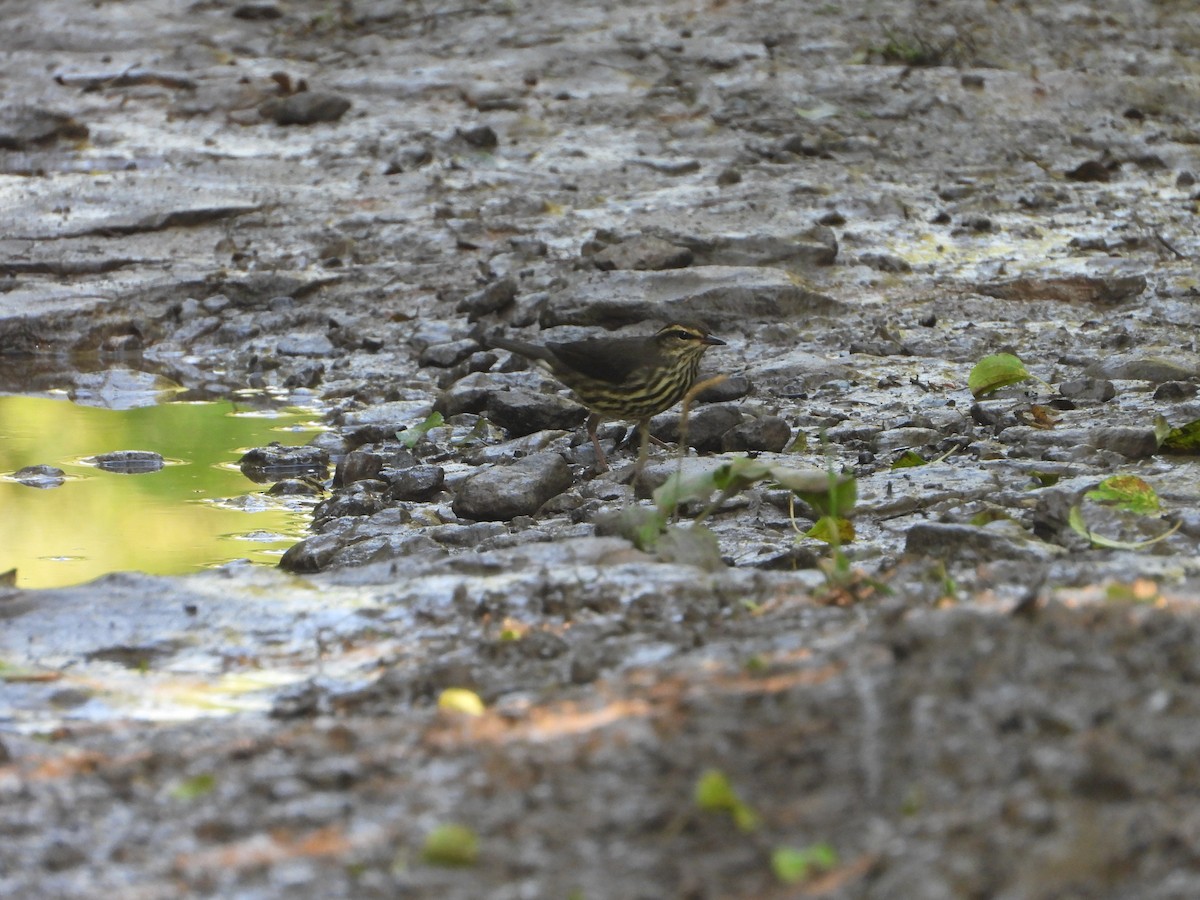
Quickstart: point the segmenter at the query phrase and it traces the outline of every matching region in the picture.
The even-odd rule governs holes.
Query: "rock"
[[[331,557],[328,563],[329,567],[360,566],[402,558],[409,560],[418,556],[444,556],[445,550],[427,535],[399,532],[394,533],[376,534],[348,543],[344,543]]]
[[[442,466],[430,465],[417,465],[402,469],[384,469],[378,474],[390,485],[384,496],[386,501],[403,500],[421,501],[426,500],[439,492],[444,482],[445,474]]]
[[[492,392],[486,399],[486,414],[488,419],[508,432],[510,437],[518,437],[545,430],[569,430],[580,424],[587,416],[586,408],[563,396],[516,389]]]
[[[164,467],[165,461],[161,455],[153,451],[130,450],[112,452],[90,457],[86,461],[95,465],[102,470],[123,474],[139,474],[159,471]]]
[[[357,482],[341,490],[317,505],[313,512],[313,523],[318,525],[329,520],[347,517],[371,516],[383,509],[385,504],[382,493],[385,486],[381,481],[370,480]]]
[[[1194,382],[1168,381],[1159,385],[1154,392],[1153,399],[1157,401],[1177,401],[1191,398],[1196,396],[1199,387]]]
[[[694,407],[689,414],[687,429],[687,444],[701,452],[720,452],[724,435],[742,423],[743,415],[734,403]],[[651,435],[665,442],[674,443],[679,442],[681,429],[680,414],[676,412],[667,412],[655,417],[651,422]]]
[[[656,159],[640,157],[628,160],[630,164],[643,166],[657,172],[670,176],[679,176],[698,172],[701,166],[698,160],[688,158],[680,159]]]
[[[1186,381],[1200,373],[1200,361],[1186,354],[1180,354],[1177,358],[1168,358],[1152,356],[1112,356],[1100,359],[1086,369],[1086,374],[1093,377],[1118,380],[1147,381],[1153,383],[1161,383],[1171,381]]]
[[[502,310],[513,304],[519,291],[515,278],[506,277],[495,281],[480,290],[469,295],[459,302],[456,312],[467,313],[469,321],[475,321],[483,316]]]
[[[260,117],[271,120],[281,126],[306,125],[322,122],[330,122],[338,120],[352,105],[350,100],[340,95],[330,93],[310,92],[303,92],[284,97],[273,97],[260,104],[258,110]]]
[[[1106,305],[1117,305],[1143,293],[1148,285],[1144,275],[1114,275],[1077,275],[1054,277],[1025,276],[1005,281],[978,285],[974,288],[980,293],[1006,300],[1045,300]]]
[[[642,270],[661,270],[682,268],[691,265],[694,257],[691,250],[650,235],[639,235],[605,247],[591,255],[590,260],[596,268],[605,271],[617,269]]]
[[[1116,397],[1116,388],[1110,380],[1086,377],[1061,383],[1058,387],[1059,393],[1062,397],[1074,400],[1081,400],[1106,402]]]
[[[238,5],[231,13],[234,18],[250,21],[266,21],[281,18],[283,14],[279,7],[271,3],[247,3]]]
[[[342,546],[341,538],[333,534],[323,534],[310,537],[292,546],[283,554],[278,565],[284,570],[297,573],[312,573],[320,571],[329,565],[335,554]]]
[[[908,273],[912,271],[911,265],[901,257],[892,254],[881,252],[868,252],[857,255],[857,263],[879,271],[890,273]]]
[[[738,452],[751,451],[782,452],[791,440],[791,428],[786,420],[778,416],[766,415],[741,424],[725,434],[722,440],[722,450]]]
[[[483,125],[462,129],[457,129],[454,136],[473,148],[490,151],[498,148],[499,142],[496,132],[489,126]]]
[[[522,459],[508,466],[494,466],[470,477],[460,487],[452,505],[455,514],[467,519],[487,521],[508,520],[520,515],[533,515],[544,502],[570,487],[572,480],[570,467],[558,453],[542,452]]]
[[[336,466],[333,481],[333,488],[341,488],[365,479],[375,479],[385,465],[386,459],[380,454],[360,450],[356,450],[347,454]]]
[[[942,437],[941,433],[935,429],[919,427],[902,427],[883,431],[872,438],[872,450],[878,454],[913,448],[918,448],[935,445]]]
[[[479,348],[478,342],[468,338],[448,343],[433,344],[425,348],[421,353],[419,359],[419,364],[423,366],[433,366],[447,368],[452,366],[467,358]]]
[[[319,487],[313,483],[302,479],[286,478],[275,483],[265,492],[269,495],[274,496],[319,496],[322,492]]]
[[[286,446],[273,442],[266,447],[252,449],[242,456],[238,466],[246,476],[255,482],[276,481],[300,474],[309,474],[324,478],[327,473],[329,460],[328,452],[320,447],[308,446]]]
[[[832,265],[837,258],[838,244],[834,232],[826,226],[816,225],[801,232],[785,235],[769,232],[753,234],[722,235],[701,237],[682,234],[670,235],[671,240],[692,250],[697,265],[707,266],[752,267],[780,266],[791,269],[800,269]]]
[[[1007,560],[1020,559],[1032,562],[1048,561],[1067,552],[1064,548],[1039,541],[1029,536],[1012,522],[996,522],[984,527],[962,524],[934,522],[918,522],[910,527],[906,536],[905,553],[939,559],[971,562],[1001,559]]]
[[[694,401],[702,404],[727,402],[745,397],[752,391],[752,384],[749,378],[744,375],[732,375],[726,377],[721,381],[702,390],[695,396]],[[704,375],[698,377],[697,382],[704,380]]]
[[[299,334],[289,335],[280,339],[277,345],[277,353],[282,356],[311,356],[326,357],[334,355],[335,348],[329,337],[323,334]]]
[[[748,320],[778,321],[834,313],[842,306],[830,297],[797,285],[784,270],[754,267],[705,266],[659,272],[599,271],[555,298],[539,315],[542,328],[566,325],[614,327],[653,320],[659,322],[700,319],[714,329],[737,326]]]
[[[12,479],[26,486],[43,489],[58,487],[66,481],[66,475],[63,470],[52,466],[42,464],[23,467],[12,474]]]
[[[0,150],[25,151],[61,140],[76,141],[86,140],[89,135],[89,129],[66,114],[33,106],[17,105],[0,107]]]
[[[1158,437],[1152,427],[1119,426],[1109,426],[1096,429],[1089,434],[1089,444],[1099,449],[1111,450],[1129,459],[1142,459],[1152,456],[1158,451],[1159,445]]]

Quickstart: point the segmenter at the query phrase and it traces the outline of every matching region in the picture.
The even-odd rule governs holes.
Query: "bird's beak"
[[[726,345],[726,342],[711,335],[705,335],[702,339],[702,344],[710,346],[721,346]]]

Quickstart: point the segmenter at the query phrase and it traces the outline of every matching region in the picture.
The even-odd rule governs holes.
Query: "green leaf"
[[[982,358],[971,370],[968,380],[968,386],[973,396],[977,398],[993,392],[1001,388],[1030,379],[1030,374],[1020,359],[1013,354],[1001,353]]]
[[[722,468],[685,476],[682,472],[675,472],[652,494],[656,506],[665,516],[670,517],[680,505],[693,500],[707,500],[717,488],[716,475]]]
[[[785,884],[796,884],[837,866],[839,860],[838,855],[829,843],[819,843],[803,849],[782,847],[774,849],[771,859],[772,870],[778,879]]]
[[[616,515],[616,530],[618,534],[633,543],[636,548],[645,552],[652,552],[666,527],[668,513],[643,506],[625,506]]]
[[[1109,538],[1096,534],[1090,530],[1084,521],[1081,508],[1077,505],[1071,508],[1068,519],[1069,526],[1083,537],[1091,542],[1094,546],[1111,549],[1139,550],[1152,545],[1168,537],[1180,528],[1182,522],[1177,520],[1168,531],[1155,537],[1140,541],[1127,542]]]
[[[855,537],[853,524],[845,518],[835,518],[826,515],[817,520],[809,530],[804,535],[832,545],[836,545],[853,541]]]
[[[732,816],[736,827],[741,831],[745,833],[749,833],[755,831],[761,824],[761,820],[757,813],[750,807],[744,803],[739,801],[732,811]]]
[[[171,796],[177,800],[188,801],[197,799],[212,792],[216,785],[215,776],[211,773],[202,773],[183,780],[175,785],[170,792]]]
[[[1087,492],[1084,497],[1099,503],[1108,503],[1138,515],[1149,515],[1160,510],[1159,498],[1153,488],[1141,478],[1133,475],[1117,475],[1103,480],[1097,488]]]
[[[730,811],[740,802],[726,775],[718,769],[710,768],[703,772],[697,782],[694,792],[694,802],[701,809],[707,811]]]
[[[793,492],[811,507],[823,515],[845,518],[854,508],[857,498],[857,481],[852,475],[833,476],[825,473],[826,483],[822,489],[810,491],[792,487]],[[791,486],[781,481],[785,487]]]
[[[441,412],[434,411],[421,423],[397,433],[396,437],[406,448],[411,449],[432,429],[440,426],[445,423]]]
[[[924,465],[928,462],[921,455],[911,450],[907,450],[889,466],[893,470]]]
[[[439,709],[448,710],[474,716],[482,715],[486,708],[481,698],[473,691],[463,688],[446,688],[440,694],[438,700]]]
[[[766,462],[745,457],[738,457],[724,464],[713,472],[713,477],[716,487],[724,491],[735,492],[771,476],[775,467]]]
[[[728,812],[739,830],[749,832],[756,830],[761,823],[761,819],[755,811],[738,797],[727,777],[719,769],[711,768],[703,772],[697,783],[694,792],[694,801],[701,810],[712,812]]]
[[[474,865],[477,860],[479,849],[477,836],[470,828],[456,824],[443,824],[434,829],[426,838],[422,853],[424,861],[431,864],[446,867],[464,867]]]
[[[1190,454],[1200,453],[1200,420],[1195,420],[1185,425],[1177,428],[1170,428],[1160,440],[1160,448],[1168,452]]]

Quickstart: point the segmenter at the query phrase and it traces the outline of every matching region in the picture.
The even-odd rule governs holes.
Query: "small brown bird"
[[[703,328],[674,322],[648,337],[600,337],[567,342],[551,342],[541,345],[495,337],[491,339],[491,345],[523,356],[549,372],[571,390],[590,411],[587,428],[596,453],[598,472],[608,471],[607,460],[597,437],[596,427],[604,419],[635,421],[642,434],[642,451],[639,455],[639,467],[644,460],[649,418],[681,401],[695,382],[701,358],[708,348],[726,344]]]

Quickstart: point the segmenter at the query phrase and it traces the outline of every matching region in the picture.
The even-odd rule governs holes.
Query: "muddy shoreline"
[[[94,369],[119,365],[172,378],[197,400],[252,390],[319,403],[332,429],[313,442],[331,458],[332,489],[282,571],[241,564],[178,579],[119,573],[73,589],[0,591],[0,895],[16,897],[392,897],[1186,897],[1200,894],[1200,826],[1191,807],[1200,663],[1195,637],[1200,526],[1195,456],[1164,452],[1163,430],[1200,420],[1195,226],[1200,15],[1181,4],[1091,4],[1032,11],[956,0],[935,9],[899,4],[478,4],[460,9],[367,2],[46,3],[7,10],[0,131],[0,382],[9,392],[73,389]],[[650,507],[623,478],[633,460],[617,423],[600,431],[615,471],[597,476],[578,408],[554,382],[486,341],[496,330],[529,339],[643,333],[682,317],[704,320],[725,343],[705,356],[705,373],[729,376],[689,418],[688,472],[739,460],[854,477],[859,497],[844,566],[809,531],[819,514],[767,478],[730,493],[695,533],[638,549],[618,511]],[[1018,355],[1032,378],[977,399],[967,387],[973,365],[1000,352]],[[1090,493],[1111,476],[1133,476],[1153,489],[1159,508],[1136,515]],[[446,824],[467,825],[478,845],[467,866],[449,867],[427,843]],[[837,857],[787,884],[771,859],[823,844]],[[726,777],[738,803],[707,810],[695,787],[712,770]],[[449,687],[476,693],[482,716],[438,708]],[[656,451],[647,475],[660,484],[681,464]],[[674,441],[679,417],[666,413],[653,428]],[[684,506],[681,532],[705,504]],[[927,464],[893,468],[909,452]]]

